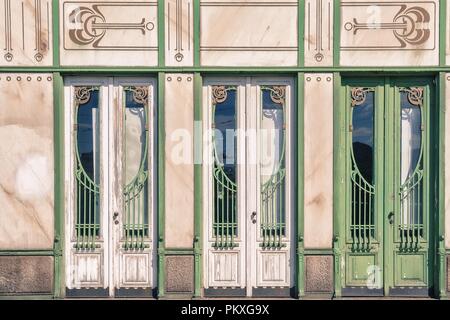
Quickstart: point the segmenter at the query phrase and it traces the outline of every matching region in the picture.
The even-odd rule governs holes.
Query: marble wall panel
[[[1,51],[0,60],[0,66],[47,66],[52,65],[53,58],[52,51],[52,4],[51,0],[0,0],[0,47]]]
[[[385,0],[371,1],[354,0],[354,1],[341,1],[341,19],[340,64],[344,66],[428,66],[438,65],[439,60],[439,45],[438,41],[439,29],[439,1],[389,1]]]
[[[297,65],[298,34],[297,29],[297,0],[278,1],[232,0],[225,1],[217,0],[205,0],[200,2],[200,58],[202,66],[292,66]]]
[[[60,0],[60,57],[61,65],[70,66],[76,66],[80,65],[87,66],[157,66],[158,55],[157,26],[157,1],[142,1],[134,0],[125,2],[116,0],[108,1],[72,1]]]
[[[166,74],[165,89],[165,245],[169,248],[192,248],[194,235],[194,178],[193,147],[194,115],[193,74]]]
[[[54,201],[53,182],[54,178],[53,123],[53,80],[51,74],[10,74],[0,73],[0,212],[0,249],[49,249],[53,248],[54,232]]]
[[[328,73],[305,74],[304,89],[304,240],[305,248],[332,248],[333,221],[333,101],[333,75]]]

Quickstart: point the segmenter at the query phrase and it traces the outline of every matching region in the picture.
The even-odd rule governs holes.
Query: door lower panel
[[[294,288],[285,287],[273,288],[265,288],[257,287],[252,289],[252,296],[255,297],[289,297],[294,296],[295,292]]]
[[[90,288],[72,289],[66,288],[66,297],[108,297],[109,295],[109,288]]]
[[[204,296],[207,297],[245,297],[246,295],[246,288],[205,288],[204,291]]]
[[[392,296],[410,296],[427,297],[431,295],[433,290],[426,287],[391,287],[389,290],[389,294]]]
[[[384,296],[384,291],[381,287],[381,289],[371,289],[367,287],[344,287],[346,288],[342,288],[342,296],[352,297],[363,296],[373,296],[375,297],[380,296]]]
[[[156,290],[151,288],[115,288],[115,297],[131,297],[129,298],[138,297],[155,297],[156,295]]]

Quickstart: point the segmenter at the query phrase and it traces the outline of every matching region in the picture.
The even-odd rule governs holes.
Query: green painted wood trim
[[[191,256],[195,254],[195,251],[192,249],[165,249],[164,252],[165,256],[174,255],[189,255]]]
[[[158,150],[158,170],[157,174],[158,180],[158,188],[157,192],[158,196],[158,268],[157,272],[158,276],[158,282],[157,286],[158,290],[157,297],[163,297],[165,293],[164,284],[165,286],[165,232],[165,121],[165,110],[164,106],[165,100],[165,73],[158,73],[158,85],[157,83],[158,97],[157,104],[158,108],[157,112],[158,124],[157,123],[158,131],[158,136],[157,140]]]
[[[334,253],[333,249],[305,249],[304,253],[305,257],[307,255],[334,255]]]
[[[438,179],[437,175],[439,164],[438,135],[439,129],[438,112],[435,85],[437,82],[438,78],[423,77],[415,79],[402,77],[389,79],[387,76],[386,81],[386,89],[391,89],[386,107],[392,105],[390,116],[395,120],[391,130],[394,130],[395,139],[387,139],[390,146],[390,150],[389,158],[394,154],[399,152],[399,147],[401,139],[401,129],[400,95],[398,91],[400,87],[417,86],[421,86],[425,88],[424,95],[424,130],[423,137],[424,145],[423,162],[424,178],[423,182],[424,198],[424,216],[428,217],[427,222],[428,247],[427,254],[428,264],[427,271],[428,285],[435,290],[436,297],[438,274],[436,266],[438,254],[438,249],[436,245],[439,237],[438,229],[439,223],[438,218],[439,214],[438,205]],[[401,165],[399,161],[395,161],[395,167],[388,166],[385,170],[385,194],[394,193],[399,187]],[[394,272],[399,272],[395,267],[395,261],[392,255],[388,254],[386,260],[389,266],[389,270],[395,271],[383,273],[388,280],[384,282],[386,287],[394,286]],[[392,242],[395,238],[391,231],[389,233],[391,238],[386,238],[384,250],[397,251],[391,247]],[[396,199],[393,207],[387,207],[384,212],[389,212],[393,209],[395,213],[400,212],[400,200]],[[384,226],[388,231],[389,223],[385,216]],[[394,177],[395,181],[387,179]],[[387,132],[386,137],[392,136]],[[389,293],[385,287],[386,295]]]
[[[60,38],[60,26],[59,5],[60,1],[58,0],[53,0],[52,3],[52,45],[53,63],[53,67],[59,67],[60,65],[59,47],[60,41],[59,36]]]
[[[157,32],[158,40],[158,66],[160,67],[164,67],[165,65],[165,1],[163,0],[158,0],[157,12],[158,34]]]
[[[194,297],[201,297],[202,269],[202,216],[203,218],[202,212],[203,208],[202,203],[203,199],[202,194],[203,194],[202,177],[202,127],[202,88],[203,86],[201,74],[195,72],[194,77],[194,155],[194,233],[195,271],[194,282],[195,284]]]
[[[194,0],[193,3],[193,46],[194,50],[193,53],[194,63],[194,67],[199,67],[200,65],[200,35],[201,31],[200,27],[201,23],[200,18],[201,20],[200,7],[200,0]]]
[[[53,256],[55,251],[51,250],[3,250],[5,251],[0,251],[0,256]]]
[[[369,72],[374,74],[411,75],[417,75],[418,72],[422,75],[432,75],[441,72],[450,72],[450,66],[442,66],[420,67],[415,66],[401,67],[350,67],[346,66],[338,67],[97,67],[93,66],[67,67],[4,67],[0,67],[0,72],[38,72],[47,73],[58,72],[65,76],[93,74],[98,75],[138,75],[163,72],[170,73],[193,73],[198,72],[202,73],[215,74],[251,75],[268,73],[290,75],[294,76],[299,72],[319,72],[328,73],[341,72],[364,76]]]
[[[303,67],[304,65],[304,39],[305,21],[304,16],[305,18],[305,0],[299,0],[298,3],[298,11],[297,26],[298,38],[297,36],[298,42],[298,55],[297,60],[298,58],[297,65],[299,67]]]
[[[400,140],[400,131],[396,127],[400,125],[397,115],[400,115],[400,106],[397,105],[394,96],[396,92],[390,87],[396,85],[391,82],[391,77],[385,77],[383,102],[376,103],[375,108],[384,110],[382,116],[388,119],[392,119],[392,121],[385,121],[384,131],[382,134],[385,140],[383,151],[385,157],[380,163],[381,167],[375,168],[383,174],[383,183],[382,188],[377,190],[378,194],[376,200],[381,206],[378,208],[383,208],[381,219],[378,217],[378,224],[381,228],[377,228],[381,234],[382,243],[379,248],[383,255],[382,263],[383,269],[383,285],[384,295],[388,296],[390,287],[394,285],[394,258],[392,252],[391,254],[394,234],[389,225],[389,223],[386,218],[389,211],[397,215],[400,211],[397,207],[397,197],[391,198],[386,195],[396,195],[397,184],[400,167],[399,161],[394,161],[394,165],[386,165],[386,159],[394,159],[396,143]],[[375,119],[380,119],[381,115],[375,113]],[[378,157],[375,161],[380,160]]]
[[[297,292],[299,299],[305,295],[305,279],[304,275],[305,271],[304,260],[304,73],[298,73],[296,80],[297,93],[296,98],[297,106],[296,110],[297,122],[297,144],[296,142],[297,150],[296,156],[297,164],[297,178],[296,183],[297,199],[296,203],[297,207],[297,215],[296,219],[297,225],[296,231],[297,247],[297,265],[296,280]]]
[[[447,0],[440,0],[439,3],[440,4],[439,9],[439,65],[441,66],[445,66],[446,62],[446,47],[447,43],[446,30],[446,25],[447,21],[446,20]]]
[[[54,146],[54,226],[55,230],[54,249],[55,262],[54,275],[54,295],[58,298],[64,295],[63,285],[64,283],[64,244],[64,218],[65,212],[64,197],[64,97],[64,86],[63,79],[59,73],[53,73],[53,92],[54,126],[53,130]]]
[[[333,76],[333,159],[333,239],[334,265],[334,297],[341,297],[342,277],[340,266],[341,253],[342,244],[345,238],[345,232],[343,229],[342,212],[345,212],[345,163],[345,141],[344,137],[345,131],[345,112],[342,111],[345,104],[345,95],[340,93],[342,89],[341,82],[341,75],[338,73],[334,73]]]
[[[341,18],[340,3],[341,1],[338,0],[334,0],[333,17],[333,66],[337,68],[340,64],[340,34],[341,30],[340,27],[341,23],[340,22]]]
[[[438,279],[436,294],[440,299],[445,299],[448,297],[447,292],[446,276],[447,271],[446,264],[446,257],[447,253],[445,247],[445,165],[445,130],[446,126],[445,121],[446,106],[445,91],[446,73],[440,73],[438,79],[438,102],[437,107],[438,125],[437,139],[438,143],[438,155],[437,164],[438,172],[436,176],[438,183],[437,207],[438,217],[438,235],[437,239],[438,263],[437,267],[438,275],[434,277]]]
[[[162,298],[158,300],[192,300],[192,294],[188,293],[168,293]]]

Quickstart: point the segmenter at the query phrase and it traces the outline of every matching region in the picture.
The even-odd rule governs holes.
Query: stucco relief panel
[[[439,45],[438,41],[439,5],[438,1],[342,1],[341,5],[341,23],[340,64],[346,66],[420,66],[437,65]]]
[[[157,29],[157,1],[61,1],[60,8],[61,25],[60,48],[61,65],[129,66],[137,66],[156,65],[158,56]]]
[[[1,51],[0,62],[0,66],[47,66],[52,64],[52,9],[51,0],[0,0],[0,47]]]

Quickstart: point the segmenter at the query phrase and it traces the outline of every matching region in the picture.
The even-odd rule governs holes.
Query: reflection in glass
[[[423,210],[422,205],[423,197],[422,132],[422,121],[421,102],[411,98],[411,93],[416,92],[410,90],[420,90],[420,88],[409,88],[403,89],[400,94],[401,100],[401,135],[400,144],[401,188],[400,186],[401,202],[400,232],[403,245],[417,245],[419,236],[423,236]]]
[[[260,230],[263,241],[263,247],[274,247],[281,246],[281,237],[285,235],[286,226],[285,220],[285,124],[284,87],[262,87],[262,101],[261,120],[259,133],[260,149],[260,168],[261,190],[261,211]]]
[[[368,183],[373,184],[373,162],[374,130],[374,91],[366,92],[366,101],[360,105],[353,107],[352,122],[352,136],[353,154],[355,161],[357,167],[362,176]]]
[[[214,94],[213,115],[214,160],[213,173],[213,197],[214,201],[213,226],[213,233],[216,239],[214,247],[234,247],[234,239],[238,234],[236,210],[237,206],[237,189],[236,178],[237,150],[236,131],[237,127],[236,112],[237,93],[234,87],[215,86],[213,89]],[[220,92],[220,99],[214,96]]]
[[[76,104],[76,174],[76,201],[77,211],[76,224],[77,246],[86,247],[94,245],[95,237],[99,235],[100,218],[99,201],[100,159],[100,147],[99,138],[100,134],[99,117],[99,92],[97,88],[81,87],[75,88]]]
[[[353,248],[359,250],[368,250],[370,247],[370,243],[375,234],[374,225],[374,179],[373,175],[374,169],[374,109],[375,95],[373,90],[369,88],[352,88],[351,124],[352,128],[351,132],[352,142],[351,157],[352,161],[351,182],[352,193],[351,200],[351,234],[353,241]]]
[[[123,225],[125,237],[125,248],[143,248],[144,244],[144,237],[148,236],[148,152],[148,134],[146,130],[147,117],[148,87],[129,87],[124,90],[125,97],[124,120],[124,138],[123,142],[124,158],[124,191],[125,213],[123,216]]]

